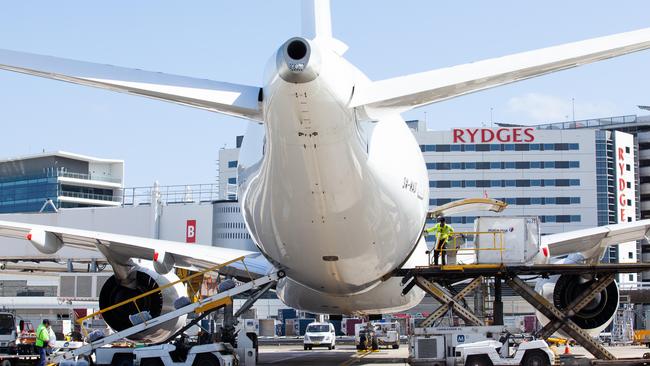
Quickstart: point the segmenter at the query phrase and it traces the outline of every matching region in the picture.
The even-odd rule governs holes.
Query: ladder
[[[133,335],[159,325],[168,321],[190,313],[202,313],[232,303],[232,297],[245,292],[268,284],[276,281],[282,276],[283,272],[279,271],[250,281],[239,285],[233,288],[200,300],[175,310],[138,324],[89,343],[77,349],[69,351],[52,359],[50,362],[57,364],[66,359],[73,359],[79,356],[85,355],[89,355],[97,348],[108,345],[119,340]]]

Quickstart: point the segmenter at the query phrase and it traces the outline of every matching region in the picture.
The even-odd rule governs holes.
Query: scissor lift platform
[[[571,317],[585,306],[601,291],[614,280],[616,273],[634,273],[650,271],[650,263],[588,264],[555,264],[522,265],[488,264],[434,266],[407,268],[396,271],[395,275],[403,278],[404,294],[416,285],[437,299],[442,305],[425,320],[426,324],[431,324],[449,309],[455,312],[469,324],[479,324],[480,320],[458,302],[464,296],[474,289],[481,277],[493,277],[497,286],[503,280],[519,295],[550,320],[548,324],[535,335],[540,338],[548,337],[556,331],[561,330],[568,334],[598,359],[607,360],[615,360],[614,356],[571,320]],[[559,309],[527,285],[519,276],[526,275],[536,275],[545,277],[555,275],[576,275],[586,273],[595,274],[595,281],[580,294],[564,309]],[[467,279],[474,280],[455,296],[452,296],[435,281],[444,279],[446,281],[459,281]],[[495,299],[502,297],[498,289]]]

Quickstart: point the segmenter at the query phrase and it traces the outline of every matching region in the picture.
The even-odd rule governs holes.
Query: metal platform
[[[571,320],[572,316],[582,309],[592,299],[614,280],[616,273],[634,273],[650,271],[650,263],[618,263],[593,265],[573,264],[514,265],[498,264],[454,265],[419,267],[399,270],[394,274],[403,278],[403,295],[416,285],[439,301],[442,305],[425,320],[425,324],[431,324],[448,310],[452,311],[470,325],[479,324],[483,322],[460,303],[460,299],[475,289],[483,277],[494,277],[495,289],[494,314],[495,324],[503,324],[503,318],[501,298],[501,281],[503,280],[520,296],[549,319],[549,323],[534,336],[541,338],[546,338],[560,329],[572,337],[597,358],[603,360],[614,360],[614,356]],[[546,277],[554,275],[574,275],[588,273],[595,275],[595,281],[584,289],[565,309],[558,309],[524,282],[519,276],[533,275]],[[466,279],[474,279],[454,297],[436,282],[454,282]]]
[[[478,264],[435,266],[404,268],[396,270],[393,275],[399,277],[409,277],[418,275],[431,279],[443,278],[456,280],[474,278],[479,276],[494,277],[501,277],[505,278],[510,276],[533,275],[550,276],[554,275],[571,274],[591,273],[595,274],[624,273],[636,273],[650,271],[650,263],[604,263],[596,265],[574,264],[553,264],[517,265],[495,264]]]

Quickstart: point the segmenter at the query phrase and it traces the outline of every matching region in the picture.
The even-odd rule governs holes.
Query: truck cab
[[[314,347],[326,347],[330,350],[335,348],[336,335],[335,334],[335,329],[332,323],[326,322],[313,322],[308,325],[305,331],[304,340],[304,350],[310,350]]]
[[[0,312],[0,353],[9,354],[15,353],[16,345],[17,333],[16,329],[15,318],[12,313],[4,312]]]

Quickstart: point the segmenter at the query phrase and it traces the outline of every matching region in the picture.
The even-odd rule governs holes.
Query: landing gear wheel
[[[304,349],[305,351],[308,350],[308,346],[304,345]]]
[[[334,343],[331,347],[331,349],[335,349],[336,347]]]
[[[392,345],[392,348],[395,349],[399,349],[399,344],[396,344]]]
[[[544,353],[540,351],[528,351],[524,356],[522,363],[523,366],[550,366],[549,359],[548,361],[548,356]]]
[[[326,348],[328,348],[328,350],[332,350],[332,346],[330,345]]]
[[[197,358],[193,361],[192,366],[218,366],[220,365],[218,360],[214,355],[208,354],[201,354],[196,357]]]

